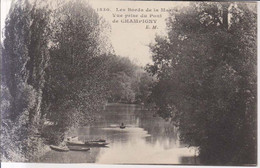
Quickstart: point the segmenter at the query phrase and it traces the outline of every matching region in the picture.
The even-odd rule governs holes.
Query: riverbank
[[[48,144],[43,143],[42,146],[34,156],[34,158],[29,162],[38,162],[40,158],[44,156],[47,152],[51,151],[51,149]]]
[[[5,153],[8,153],[9,158],[4,157],[7,155],[2,155],[1,158],[1,162],[37,162],[39,159],[41,157],[51,150],[49,147],[49,145],[44,143],[42,138],[37,137],[37,140],[34,140],[33,144],[35,145],[33,146],[29,146],[27,147],[28,151],[24,153],[23,154],[19,148],[18,148],[16,143],[14,142],[9,143],[9,146],[5,149]],[[33,153],[29,153],[32,152],[33,150]],[[28,157],[29,155],[29,159]]]

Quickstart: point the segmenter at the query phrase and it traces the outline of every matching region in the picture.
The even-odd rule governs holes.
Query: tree
[[[7,144],[1,144],[5,152],[4,157],[9,158],[12,153],[11,149],[20,153],[22,160],[30,158],[34,153],[34,149],[38,147],[36,141],[31,138],[39,132],[39,121],[41,113],[42,95],[42,89],[45,83],[44,76],[44,72],[48,62],[49,57],[48,48],[48,39],[49,31],[48,27],[49,19],[49,11],[44,3],[30,2],[26,0],[22,0],[13,3],[6,21],[5,28],[5,35],[2,59],[2,87],[9,96],[4,98],[5,100],[9,102],[9,108],[7,108],[2,112],[5,113],[2,123],[5,135],[9,138]],[[11,125],[14,121],[17,125]]]
[[[133,87],[133,85],[136,79],[136,70],[137,66],[135,65],[127,58],[114,55],[109,55],[109,65],[110,65],[108,69],[109,81],[109,90],[110,96],[109,101],[112,102],[125,102],[133,103],[135,100],[135,91]]]
[[[203,163],[208,164],[252,164],[256,163],[256,119],[255,119],[256,111],[256,13],[246,5],[242,3],[231,3],[227,2],[219,3],[193,3],[188,7],[183,8],[172,13],[168,21],[168,33],[167,37],[156,37],[156,43],[150,46],[153,56],[154,64],[147,67],[147,70],[157,76],[158,81],[153,90],[152,97],[159,109],[158,113],[165,118],[171,118],[174,123],[179,126],[182,140],[191,145],[199,146],[200,150],[200,156]]]
[[[108,76],[109,74],[109,87],[108,89],[110,94],[109,101],[110,102],[133,103],[144,103],[150,94],[150,88],[153,82],[153,78],[145,71],[144,72],[143,68],[136,65],[127,58],[114,55],[110,54],[112,55],[108,55],[109,61]]]
[[[138,103],[149,104],[150,102],[150,100],[151,90],[155,80],[151,75],[142,69],[138,72],[139,81],[138,79],[136,82],[135,90],[136,94],[136,100]]]
[[[54,11],[54,19],[52,25],[53,34],[52,37],[52,43],[50,51],[50,64],[47,70],[47,78],[48,84],[44,89],[44,117],[54,122],[57,128],[61,128],[61,132],[63,132],[73,125],[89,123],[88,119],[93,119],[93,114],[99,111],[107,96],[106,78],[108,64],[107,63],[106,53],[102,49],[103,47],[100,42],[103,23],[103,21],[94,10],[91,6],[81,1],[69,1]]]

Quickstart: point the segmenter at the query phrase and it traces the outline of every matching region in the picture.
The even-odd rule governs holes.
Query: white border
[[[0,168],[122,168],[120,167],[127,168],[172,168],[176,167],[181,168],[179,167],[192,168],[200,167],[209,168],[211,167],[216,168],[241,168],[247,168],[244,166],[204,166],[200,165],[196,166],[174,165],[115,165],[95,164],[59,164],[39,163],[1,163],[1,164]],[[259,59],[259,55],[260,47],[258,44],[257,47],[257,85],[257,119],[258,123],[259,123],[260,119],[258,111],[258,108],[260,104],[259,93],[260,86],[259,85],[260,81],[258,73],[260,72]],[[258,1],[257,3],[257,40],[258,38],[257,43],[259,44],[260,33],[259,29],[260,23],[260,18],[258,15],[260,11],[260,4]],[[259,167],[259,145],[259,132],[260,134],[259,128],[259,124],[258,124],[257,125],[257,130],[258,128],[257,135],[258,142],[257,147],[257,152],[258,156],[257,161],[257,166],[255,167]]]

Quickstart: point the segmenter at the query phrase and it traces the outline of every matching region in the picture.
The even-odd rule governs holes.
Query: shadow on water
[[[181,144],[178,138],[178,130],[169,122],[167,122],[160,118],[152,116],[153,112],[142,110],[139,106],[131,105],[113,104],[115,105],[108,105],[104,111],[99,116],[99,120],[91,126],[71,130],[68,136],[78,136],[80,140],[84,141],[96,139],[106,139],[109,144],[109,148],[91,148],[90,151],[82,152],[74,152],[70,151],[65,153],[52,151],[46,153],[43,157],[39,159],[40,162],[69,163],[92,163],[133,164],[198,164],[198,160],[195,157],[196,148],[188,148],[183,144]],[[120,129],[119,127],[122,122],[126,125],[126,129]]]

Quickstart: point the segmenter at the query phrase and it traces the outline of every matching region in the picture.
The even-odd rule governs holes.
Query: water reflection
[[[73,152],[61,153],[53,151],[49,152],[39,160],[42,162],[48,162],[81,163],[123,163],[162,164],[194,164],[198,162],[194,156],[197,149],[193,148],[186,148],[185,146],[181,145],[178,139],[178,132],[174,126],[160,118],[152,116],[153,112],[141,110],[138,106],[128,105],[110,105],[100,114],[99,119],[93,126],[81,128],[74,130],[72,130],[69,136],[78,136],[80,140],[105,139],[110,143],[108,148],[91,148],[91,150],[87,152]],[[122,122],[126,125],[126,129],[120,129],[119,126]]]

